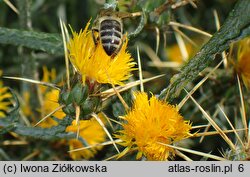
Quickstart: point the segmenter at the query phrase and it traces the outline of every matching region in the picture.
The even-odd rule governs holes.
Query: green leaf
[[[4,44],[8,44],[27,47],[36,50],[40,50],[51,54],[62,55],[63,53],[63,46],[62,37],[58,34],[52,34],[40,32],[31,31],[27,31],[14,29],[10,29],[2,27],[0,27],[0,43]]]
[[[0,125],[1,129],[0,130],[0,134],[4,134],[10,131],[14,132],[20,135],[35,138],[50,140],[63,139],[61,138],[68,139],[74,138],[76,137],[75,133],[71,133],[65,132],[66,127],[70,125],[71,125],[72,119],[71,117],[67,116],[65,118],[61,119],[57,119],[58,125],[50,128],[32,127],[28,127],[24,125],[18,121],[19,113],[19,102],[16,96],[12,90],[13,89],[10,89],[12,93],[14,99],[16,103],[15,106],[9,114],[9,115],[3,118],[0,118]]]
[[[0,135],[5,134],[13,130],[15,127],[13,124],[9,124],[11,125],[8,125],[2,128],[0,128]]]
[[[12,115],[0,119],[0,126],[4,128],[6,130],[10,128],[11,128],[11,131],[16,133],[22,136],[30,137],[35,138],[47,140],[66,139],[71,139],[76,137],[75,133],[65,132],[66,127],[70,125],[71,125],[72,120],[71,118],[67,116],[60,121],[58,125],[50,128],[32,127],[28,127],[20,123],[11,121],[12,117]]]
[[[118,117],[122,115],[126,115],[124,114],[126,113],[123,105],[119,102],[116,102],[112,104],[113,115],[116,117]]]
[[[161,92],[159,98],[164,99],[168,94],[168,100],[171,101],[178,96],[180,92],[187,84],[195,79],[201,71],[208,67],[215,57],[215,55],[224,51],[228,49],[230,44],[239,40],[249,35],[250,35],[250,5],[249,0],[239,0],[232,11],[230,13],[222,27],[212,37],[193,58],[182,68],[180,73],[172,77],[170,86],[165,89]]]

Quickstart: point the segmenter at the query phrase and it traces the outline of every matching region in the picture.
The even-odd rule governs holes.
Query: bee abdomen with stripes
[[[108,56],[116,56],[119,51],[123,42],[122,41],[123,26],[122,23],[121,19],[110,16],[105,16],[98,19],[100,20],[99,31],[101,44],[103,48]]]

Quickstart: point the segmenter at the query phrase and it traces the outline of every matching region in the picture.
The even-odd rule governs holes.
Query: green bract
[[[83,86],[81,83],[76,83],[72,88],[71,90],[68,90],[64,88],[62,90],[60,93],[59,98],[59,102],[61,105],[65,105],[65,108],[64,106],[63,110],[66,114],[71,116],[75,116],[76,112],[76,106],[79,106],[80,108],[80,118],[87,119],[88,119],[90,114],[94,112],[98,111],[100,105],[100,101],[101,101],[99,97],[89,96],[90,95],[88,86],[86,85]]]

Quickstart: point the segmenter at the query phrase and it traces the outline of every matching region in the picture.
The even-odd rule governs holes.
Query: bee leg
[[[114,59],[115,57],[119,52],[121,47],[120,46],[117,50],[112,53],[110,57],[112,58],[110,59]]]
[[[95,33],[97,32],[98,34],[99,30],[96,28],[92,28],[92,37],[95,44],[96,45],[97,45],[99,40],[99,36],[96,36]]]
[[[112,58],[110,59],[114,59],[117,54],[118,54],[122,47],[123,43],[123,40],[122,43],[119,47],[120,48],[118,48],[112,53],[110,57]]]
[[[122,44],[118,47],[120,48],[118,48],[112,53],[110,57],[112,58],[110,59],[114,59],[115,57],[119,52],[122,46]]]
[[[146,19],[147,21],[146,17],[145,12],[142,12],[139,25],[138,26],[134,32],[128,34],[128,38],[131,39],[129,38],[134,38],[141,32],[144,27],[146,23]]]
[[[126,18],[130,18],[140,16],[144,13],[140,12],[136,12],[132,13],[126,12],[117,12],[117,16],[122,19]]]

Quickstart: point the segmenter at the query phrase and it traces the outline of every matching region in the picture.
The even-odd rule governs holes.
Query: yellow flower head
[[[52,68],[50,72],[46,66],[43,66],[43,74],[42,81],[45,82],[49,83],[55,81],[56,77],[56,72],[55,68]],[[47,86],[40,85],[39,88],[42,94],[46,94],[45,93],[48,88]]]
[[[66,128],[66,132],[72,132],[77,133],[78,127],[79,126],[80,126],[79,134],[84,140],[89,145],[93,145],[101,143],[105,141],[106,134],[101,126],[96,120],[92,118],[93,119],[87,120],[83,120],[79,121],[79,125],[77,125],[75,120],[73,121],[71,126],[69,126]],[[75,160],[85,159],[89,159],[93,157],[94,157],[98,150],[102,149],[102,146],[96,146],[96,147],[89,149],[82,150],[78,151],[70,152],[70,157]],[[84,147],[84,146],[81,141],[80,141],[76,139],[71,139],[73,140],[69,140],[69,144],[70,150],[72,150]]]
[[[0,80],[0,87],[4,86],[3,85],[3,83],[1,79]],[[3,72],[0,68],[0,78],[2,76]]]
[[[12,98],[11,92],[10,94],[7,87],[4,87],[4,86],[1,80],[0,81],[0,118],[3,117],[7,116],[5,115],[5,111],[6,113],[10,108],[9,106],[11,105],[10,98]],[[2,71],[0,69],[0,76],[2,75]]]
[[[237,68],[238,73],[240,74],[245,85],[249,90],[250,88],[250,38],[247,38],[243,40],[239,43],[238,55],[237,58],[238,59]]]
[[[30,117],[35,117],[35,115],[32,111],[30,100],[31,98],[30,92],[26,90],[22,93],[21,108],[22,111],[25,116]],[[46,66],[43,66],[43,76],[41,81],[43,82],[47,82],[48,83],[54,81],[56,78],[56,72],[55,68],[52,68],[50,72]],[[41,99],[42,103],[40,104],[43,104],[43,100],[45,99],[46,91],[48,91],[48,87],[47,86],[39,85],[38,88],[41,95],[42,101]],[[41,113],[43,117],[45,113],[44,111],[43,113],[43,106],[41,106]],[[48,111],[47,115],[49,113]],[[53,122],[55,122],[54,120]]]
[[[33,114],[30,102],[30,92],[28,91],[24,91],[22,95],[22,99],[20,103],[21,103],[21,109],[23,113],[26,117],[31,116],[33,116]]]
[[[125,150],[134,149],[138,150],[137,158],[139,158],[143,155],[149,160],[165,160],[169,157],[174,156],[174,149],[167,147],[159,143],[167,144],[171,144],[178,141],[190,136],[190,132],[191,126],[188,122],[184,121],[182,116],[178,112],[177,108],[164,102],[159,100],[153,95],[148,101],[148,97],[146,93],[135,93],[135,99],[132,110],[126,114],[123,118],[126,122],[122,125],[124,130],[121,130],[119,135],[116,135],[116,137],[124,141],[120,144],[127,147]]]
[[[184,44],[185,48],[182,48],[182,51],[181,48],[178,44],[178,43],[168,46],[167,44],[167,47],[165,51],[167,56],[170,61],[175,62],[180,64],[184,64],[185,63],[193,57],[200,49],[203,45],[203,44],[207,42],[208,39],[206,38],[198,37],[200,38],[195,37],[193,38],[192,39],[193,43],[187,42],[187,44],[184,40]]]
[[[166,48],[166,54],[168,57],[170,61],[176,62],[180,64],[182,64],[186,61],[183,58],[180,48],[178,45],[179,44],[175,44]],[[188,44],[190,45],[186,45],[187,55],[188,53],[188,58],[190,58],[190,57],[194,51],[194,48],[192,48],[192,45]]]
[[[45,93],[43,103],[41,110],[42,116],[43,117],[47,115],[56,109],[60,106],[58,102],[59,95],[59,91],[54,89],[54,90],[49,91]],[[39,126],[45,128],[49,128],[58,124],[56,121],[49,117],[39,124]],[[59,119],[63,119],[66,116],[64,112],[63,112],[61,108],[60,110],[57,111],[52,115]]]
[[[8,91],[8,88],[6,87],[4,87],[0,86],[0,118],[5,116],[5,113],[4,112],[8,111],[10,107],[8,107],[12,104],[11,103],[9,99],[13,97],[12,96]]]
[[[40,91],[42,96],[42,103],[40,111],[41,111],[41,116],[42,118],[50,113],[59,107],[61,105],[58,103],[59,95],[59,90],[54,89],[50,90],[46,90],[49,88],[44,86],[39,86]],[[47,67],[43,67],[43,76],[42,81],[45,82],[51,82],[55,80],[56,78],[56,71],[53,67],[50,72]],[[50,117],[49,117],[39,124],[39,126],[45,128],[49,128],[57,125],[57,122]],[[59,109],[59,110],[55,112],[52,116],[54,116],[57,118],[61,119],[65,117],[65,113],[61,110],[63,109]]]
[[[99,83],[106,83],[122,85],[124,81],[128,79],[131,75],[130,72],[135,69],[133,68],[135,64],[132,59],[130,54],[126,50],[128,41],[127,37],[124,41],[120,50],[117,55],[113,58],[107,55],[99,41],[96,46],[93,40],[92,31],[88,29],[90,23],[88,23],[83,31],[81,30],[79,33],[73,32],[73,38],[68,42],[69,57],[71,62],[78,71],[82,76],[83,84],[87,78],[93,81],[97,81]]]

